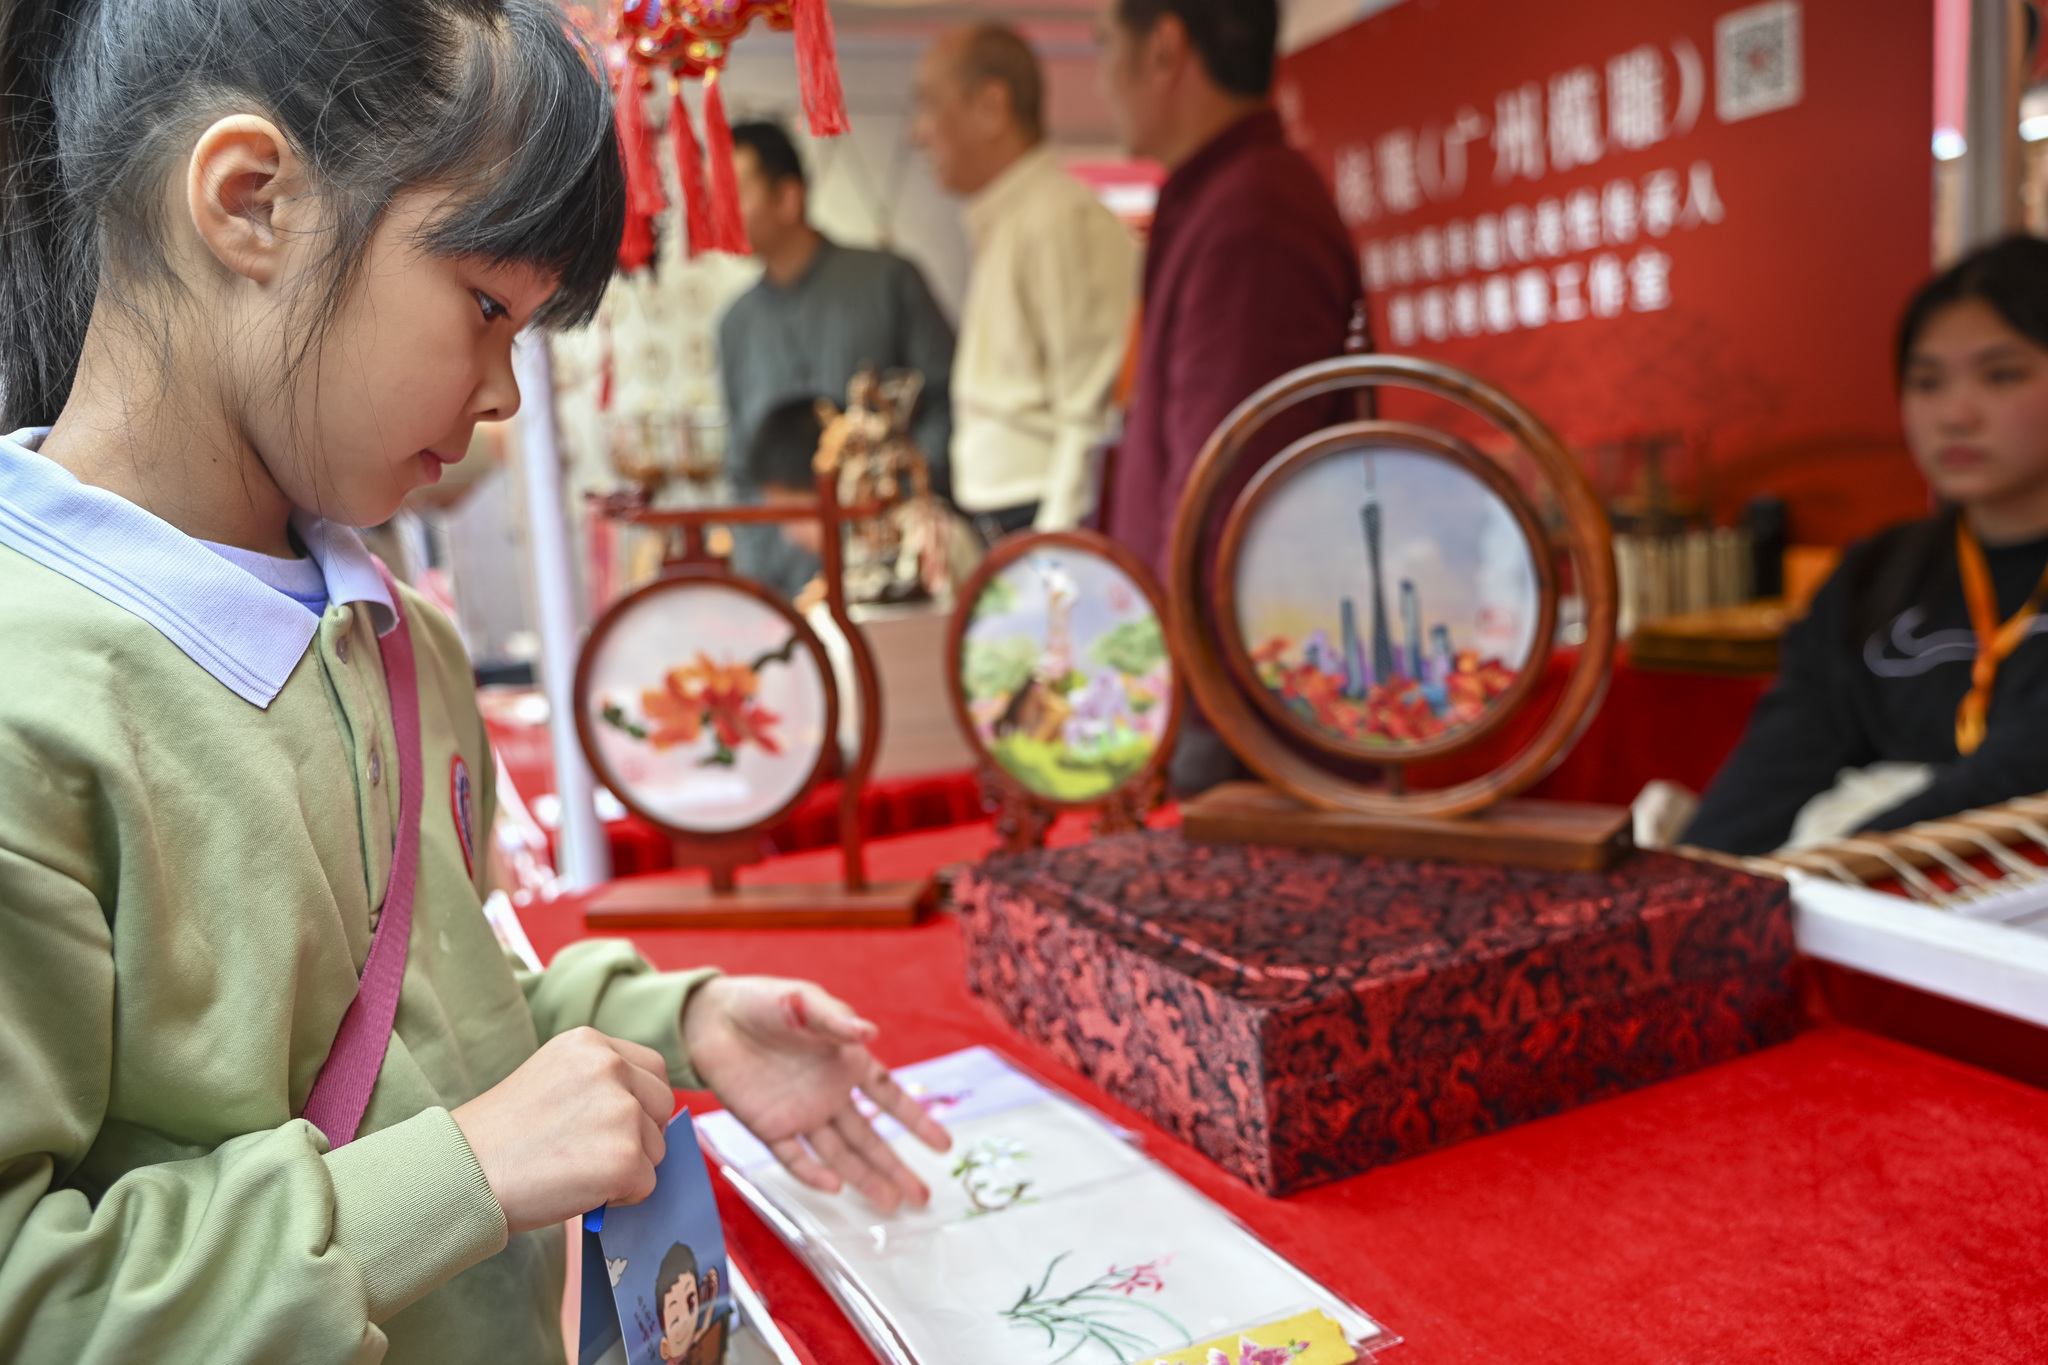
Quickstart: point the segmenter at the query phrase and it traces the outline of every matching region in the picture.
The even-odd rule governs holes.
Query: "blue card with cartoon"
[[[579,1365],[722,1365],[733,1318],[731,1286],[721,1226],[709,1174],[687,1111],[672,1119],[654,1193],[640,1204],[596,1210],[584,1219]]]

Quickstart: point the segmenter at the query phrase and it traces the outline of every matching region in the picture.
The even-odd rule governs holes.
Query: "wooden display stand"
[[[1181,804],[1182,830],[1187,837],[1202,842],[1252,843],[1380,856],[1500,864],[1558,871],[1597,871],[1607,868],[1630,848],[1631,812],[1611,806],[1510,798],[1464,818],[1372,816],[1314,808],[1263,782],[1225,783]]]
[[[866,873],[860,815],[862,793],[880,745],[882,712],[877,670],[871,649],[846,610],[842,528],[847,522],[881,515],[888,505],[877,500],[841,505],[837,459],[820,461],[815,503],[656,510],[634,495],[605,502],[606,514],[627,523],[668,529],[676,534],[659,578],[618,602],[595,624],[579,661],[575,692],[579,738],[594,771],[604,780],[609,774],[594,739],[589,702],[592,664],[611,629],[645,597],[692,583],[711,583],[755,599],[787,619],[802,645],[814,653],[826,684],[827,704],[823,747],[807,780],[782,806],[744,828],[714,832],[684,828],[637,801],[626,782],[606,780],[628,809],[669,836],[677,867],[708,870],[709,887],[667,873],[614,881],[587,901],[586,921],[592,929],[657,928],[892,927],[912,924],[933,905],[931,880],[870,883]],[[844,870],[840,884],[738,885],[737,869],[762,861],[761,839],[767,830],[784,818],[826,777],[838,745],[838,685],[822,645],[805,620],[776,594],[732,573],[725,559],[706,547],[706,530],[713,525],[778,524],[809,520],[820,523],[826,610],[849,645],[859,694],[860,740],[856,755],[842,775],[838,817]]]
[[[1583,732],[1605,690],[1614,650],[1618,600],[1609,525],[1597,497],[1569,451],[1541,421],[1502,391],[1449,367],[1412,357],[1352,355],[1294,370],[1254,394],[1213,435],[1196,462],[1175,518],[1168,594],[1176,658],[1197,705],[1228,746],[1266,782],[1227,784],[1183,805],[1183,827],[1189,838],[1559,869],[1604,869],[1631,848],[1628,812],[1622,808],[1511,800],[1555,765]],[[1255,515],[1286,483],[1323,458],[1365,449],[1405,452],[1459,467],[1504,505],[1530,548],[1539,612],[1528,656],[1479,718],[1439,735],[1408,741],[1346,735],[1299,720],[1259,678],[1238,621],[1236,571]],[[1410,789],[1408,766],[1469,751],[1528,703],[1548,655],[1561,588],[1552,545],[1528,496],[1496,461],[1448,433],[1374,417],[1381,387],[1405,388],[1456,404],[1490,422],[1534,462],[1562,512],[1573,588],[1584,604],[1585,631],[1560,700],[1529,742],[1492,771],[1445,788]],[[1312,431],[1269,460],[1227,505],[1222,499],[1248,446],[1270,422],[1308,400],[1350,393],[1359,418]],[[1378,766],[1380,782],[1360,780],[1361,764]],[[1379,522],[1367,522],[1376,564]]]

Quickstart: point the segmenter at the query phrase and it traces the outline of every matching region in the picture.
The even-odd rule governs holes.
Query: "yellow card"
[[[1345,1365],[1358,1359],[1357,1354],[1345,1341],[1339,1324],[1320,1310],[1307,1311],[1292,1318],[1211,1340],[1153,1360],[1152,1365]]]

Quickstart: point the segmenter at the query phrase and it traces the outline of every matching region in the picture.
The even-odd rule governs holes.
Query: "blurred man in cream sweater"
[[[940,185],[965,198],[964,217],[974,251],[952,377],[954,421],[952,452],[953,498],[989,538],[1022,528],[1061,529],[1075,526],[1089,510],[1089,450],[1103,434],[1111,391],[1122,360],[1137,288],[1138,249],[1130,234],[1084,185],[1066,173],[1044,143],[1042,76],[1034,53],[1015,31],[994,25],[953,31],[936,41],[920,65],[913,139],[925,149]]]

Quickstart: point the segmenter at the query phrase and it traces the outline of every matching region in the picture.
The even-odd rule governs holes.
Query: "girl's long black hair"
[[[624,174],[600,61],[547,0],[0,0],[0,430],[52,423],[67,400],[94,307],[123,306],[145,319],[137,301],[174,283],[166,256],[165,179],[207,123],[234,112],[258,113],[276,124],[308,167],[311,191],[329,208],[322,264],[296,361],[311,353],[356,279],[370,241],[395,195],[413,189],[446,187],[451,205],[429,219],[422,246],[437,253],[536,265],[559,277],[558,290],[535,317],[542,326],[574,325],[593,314],[612,270],[625,219]]]

